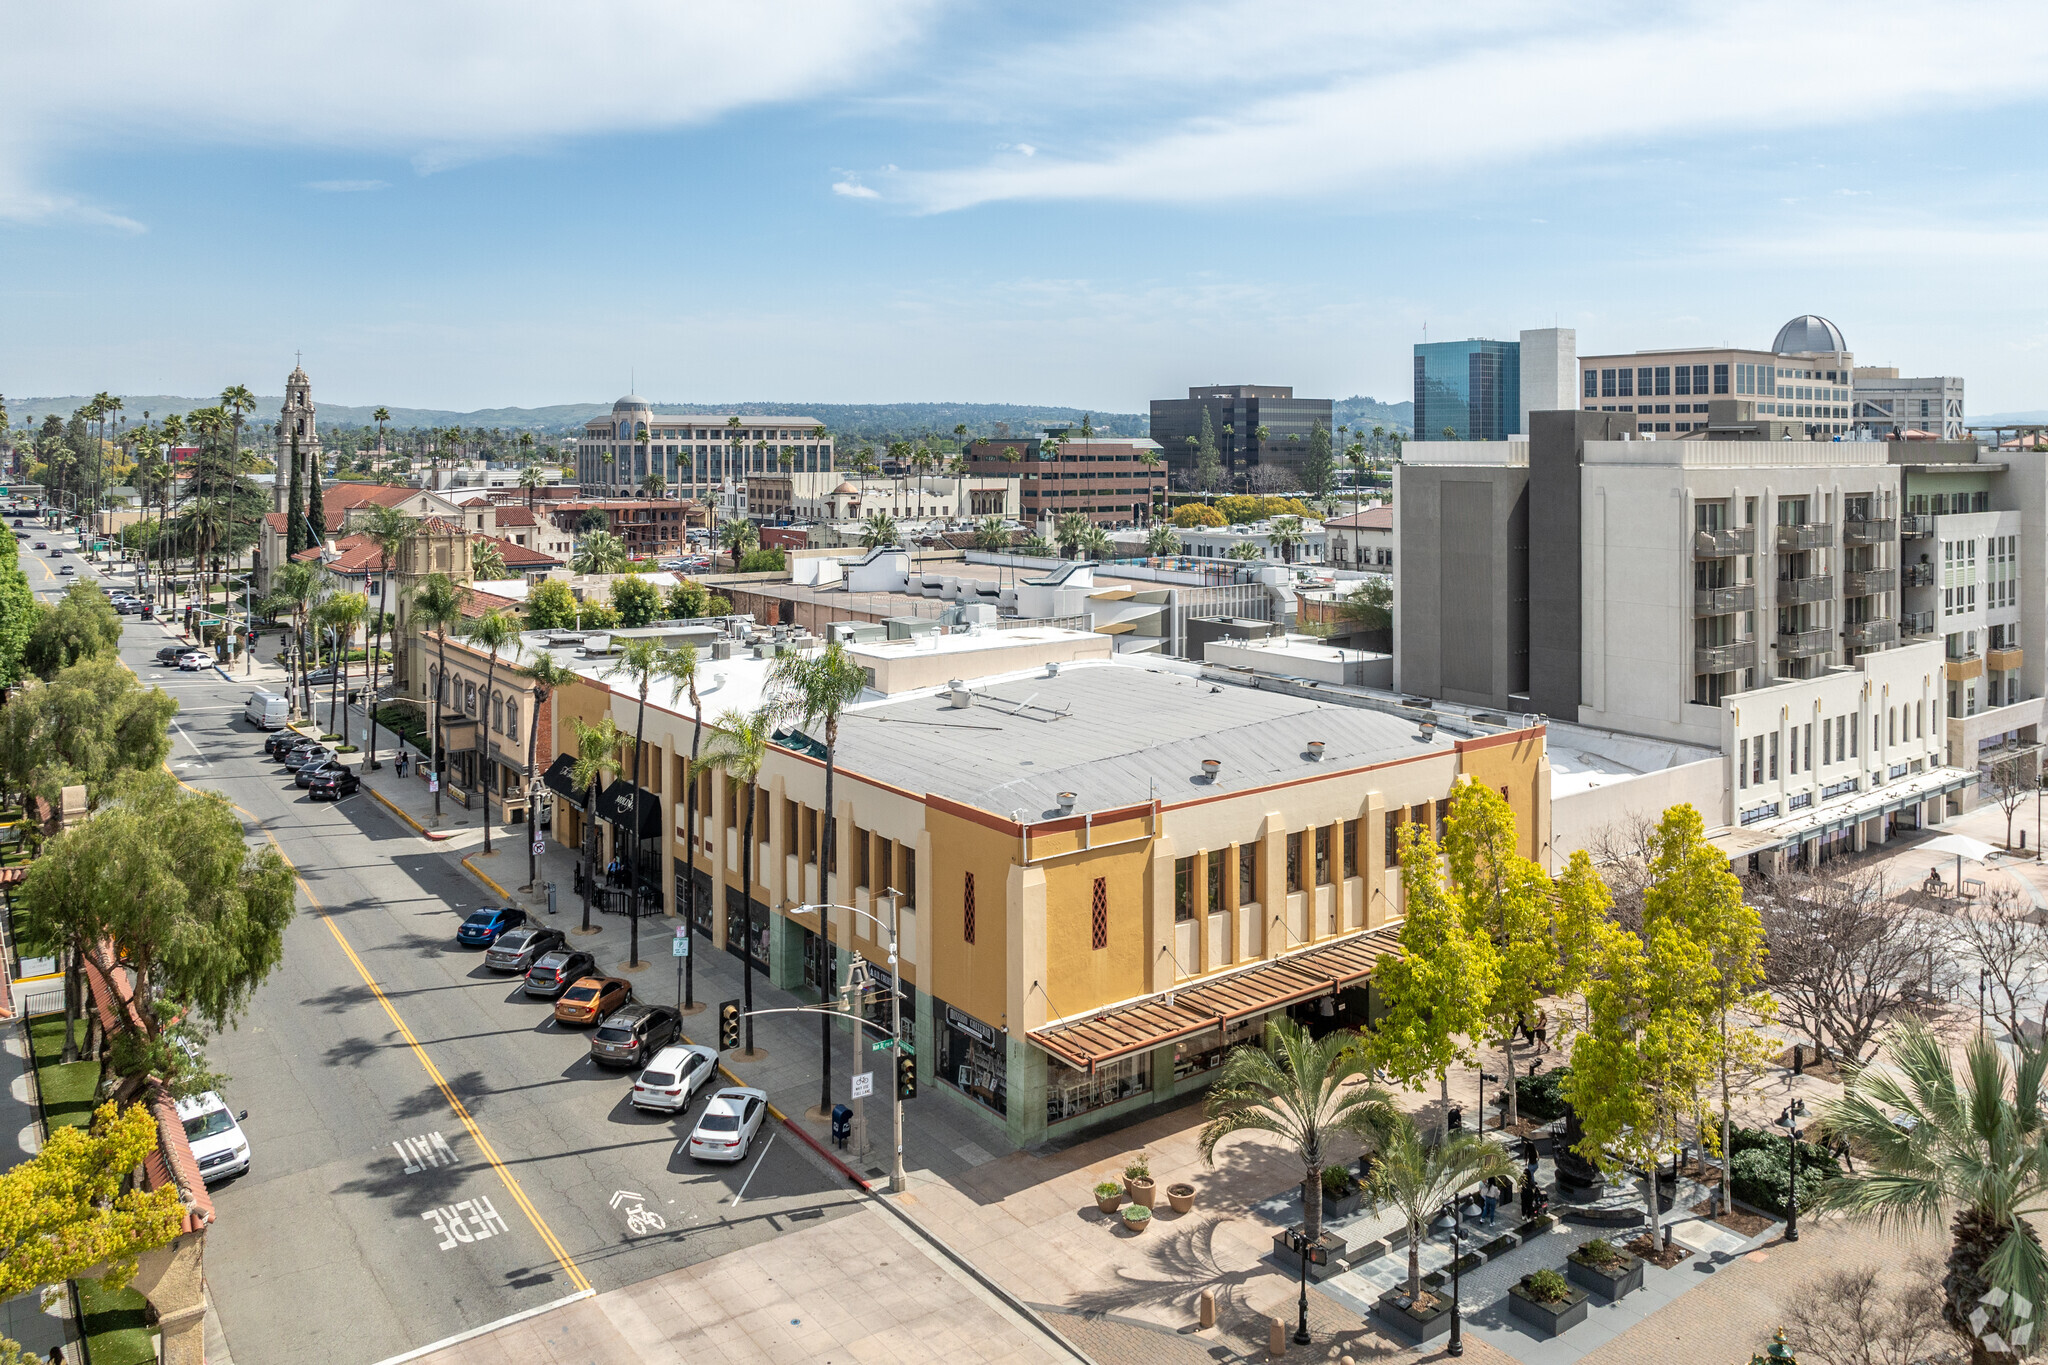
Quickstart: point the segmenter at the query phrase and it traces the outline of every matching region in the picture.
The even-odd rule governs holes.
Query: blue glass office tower
[[[1501,440],[1520,431],[1520,342],[1476,340],[1424,343],[1414,346],[1414,430],[1416,440],[1445,440],[1444,429],[1449,426],[1460,440]]]

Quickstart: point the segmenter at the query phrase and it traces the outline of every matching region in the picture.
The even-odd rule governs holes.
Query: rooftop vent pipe
[[[1313,740],[1307,743],[1307,753],[1310,761],[1321,761],[1325,748],[1325,741]]]
[[[1200,761],[1203,772],[1212,783],[1216,780],[1222,765],[1220,760],[1211,758]]]
[[[1057,803],[1062,815],[1071,815],[1077,799],[1077,793],[1070,791],[1058,792]]]

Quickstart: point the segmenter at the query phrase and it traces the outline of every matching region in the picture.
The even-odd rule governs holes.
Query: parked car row
[[[555,1020],[565,1026],[593,1026],[589,1056],[597,1065],[640,1068],[629,1095],[634,1107],[654,1112],[679,1114],[718,1069],[717,1050],[681,1042],[682,1014],[673,1007],[633,1001],[630,981],[601,975],[592,954],[570,947],[563,931],[532,923],[524,909],[506,906],[481,908],[467,916],[456,932],[459,944],[485,948],[484,964],[488,970],[524,974],[523,992],[528,996],[552,1000]],[[766,1092],[746,1087],[726,1087],[711,1097],[682,1148],[697,1160],[738,1161],[745,1157],[766,1113]]]
[[[281,761],[286,771],[293,773],[295,785],[307,791],[311,800],[330,799],[336,800],[360,790],[360,778],[354,768],[342,762],[339,752],[321,742],[285,728],[267,736],[262,747],[266,754]]]

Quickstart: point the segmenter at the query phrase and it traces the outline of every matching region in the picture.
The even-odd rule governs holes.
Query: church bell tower
[[[309,489],[321,466],[319,436],[317,430],[315,406],[310,394],[310,381],[302,367],[296,365],[287,380],[285,395],[276,431],[274,511],[285,511],[290,483],[292,450],[296,440],[303,489]]]

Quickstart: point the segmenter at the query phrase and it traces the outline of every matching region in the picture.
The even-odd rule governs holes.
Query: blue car
[[[527,922],[526,911],[511,907],[480,909],[470,915],[457,930],[458,943],[468,946],[488,948],[493,945],[500,935]]]

